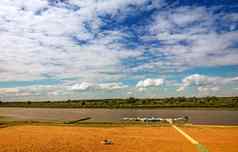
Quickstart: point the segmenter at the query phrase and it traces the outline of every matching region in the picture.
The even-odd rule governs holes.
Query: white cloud
[[[183,79],[182,82],[181,86],[176,90],[178,91],[182,91],[187,87],[193,84],[198,86],[203,85],[207,85],[215,80],[212,79],[212,80],[205,76],[197,74],[193,74],[193,75],[188,76]]]
[[[146,0],[139,1],[135,0],[116,0],[103,1],[89,0],[85,1],[71,0],[61,6],[60,1],[57,7],[50,5],[47,0],[2,0],[0,8],[0,26],[1,32],[0,39],[2,48],[0,57],[1,73],[0,78],[2,81],[13,80],[19,80],[40,79],[45,78],[46,75],[52,77],[78,77],[82,78],[86,81],[99,80],[103,78],[108,80],[112,79],[117,80],[123,77],[122,71],[128,70],[121,66],[121,60],[131,57],[143,56],[143,47],[139,50],[133,50],[122,48],[122,45],[115,41],[128,34],[120,30],[106,31],[100,34],[99,27],[105,23],[97,17],[104,14],[109,14],[113,16],[121,12],[118,17],[126,16],[131,9],[127,6],[135,5],[144,10]],[[151,62],[147,62],[129,70],[134,71],[148,69],[156,69],[165,72],[171,72],[182,71],[188,68],[199,66],[233,65],[238,63],[236,59],[238,56],[236,48],[230,48],[237,40],[238,35],[236,31],[229,32],[217,33],[216,19],[220,17],[226,20],[236,21],[236,14],[225,15],[221,14],[217,15],[212,13],[212,9],[209,10],[204,7],[178,7],[164,11],[160,11],[154,15],[152,22],[142,29],[149,30],[152,35],[146,35],[142,37],[145,41],[154,40],[159,40],[161,44],[167,44],[157,48],[151,47],[151,53],[156,54],[163,54],[165,59]],[[90,40],[89,44],[82,46],[77,45],[77,42],[71,40],[74,37],[81,41]],[[153,1],[151,5],[145,7],[159,7],[163,3],[160,1]],[[79,7],[81,9],[74,10],[70,9],[71,5]],[[187,41],[188,45],[179,44],[180,41]],[[105,73],[119,73],[113,76]],[[182,29],[176,26],[187,27]],[[89,24],[87,29],[84,24]],[[99,35],[95,40],[95,34]]]
[[[139,81],[136,85],[137,88],[143,88],[152,87],[156,87],[160,86],[164,84],[164,80],[162,79],[151,79],[150,78],[143,80]]]
[[[130,91],[126,93],[129,95],[132,95],[134,93]]]
[[[33,99],[36,100],[38,99],[39,101],[42,97],[43,100],[53,97],[52,98],[56,96],[67,94],[66,90],[67,91],[65,86],[61,85],[31,85],[33,86],[29,86],[10,88],[1,88],[0,91],[0,95],[1,99],[14,101],[24,99],[29,100]]]
[[[128,86],[121,83],[101,83],[103,84],[99,84],[99,88],[103,90],[115,90],[127,88]]]
[[[63,99],[65,100],[71,98],[82,98],[82,96],[86,98],[91,98],[93,94],[87,94],[92,90],[94,95],[103,92],[103,94],[102,98],[105,98],[110,95],[117,91],[125,90],[125,94],[127,94],[128,90],[127,89],[129,86],[123,84],[123,83],[119,82],[103,83],[81,82],[82,83],[68,82],[66,81],[61,84],[53,85],[36,85],[26,86],[11,88],[0,88],[0,98],[5,100],[12,101],[21,99],[26,100],[46,100],[51,99],[56,100]]]
[[[93,87],[93,84],[86,82],[81,82],[83,83],[73,85],[71,88],[71,90],[78,91],[82,91],[80,90],[84,91],[82,90],[87,90]]]
[[[238,83],[238,77],[218,77],[207,76],[198,74],[195,74],[188,76],[183,79],[182,82],[177,90],[179,92],[184,91],[187,87],[191,86],[195,86],[196,87],[198,91],[202,92],[211,91],[218,91],[223,87],[232,83]]]
[[[171,11],[168,17],[171,22],[177,25],[182,27],[192,23],[196,21],[202,22],[203,21],[208,19],[209,18],[209,14],[207,12],[206,8],[200,7],[193,8],[187,7],[181,7],[176,9],[172,11]]]
[[[148,87],[158,87],[165,83],[163,79],[145,79],[145,72],[155,72],[150,77],[155,77],[157,73],[166,75],[168,73],[172,75],[190,68],[199,67],[233,65],[238,65],[238,53],[236,45],[238,39],[237,24],[237,13],[223,14],[222,12],[218,14],[213,14],[214,8],[208,9],[204,7],[194,7],[185,6],[162,9],[153,12],[152,20],[150,20],[144,24],[133,25],[133,31],[142,43],[138,43],[136,48],[131,49],[124,46],[126,44],[119,42],[126,37],[133,39],[130,34],[130,27],[121,25],[111,29],[103,30],[99,29],[106,24],[100,17],[106,15],[120,23],[124,21],[128,16],[156,8],[160,8],[164,1],[156,0],[144,5],[149,0],[78,0],[58,1],[58,4],[53,4],[51,0],[2,0],[0,7],[0,80],[5,81],[33,80],[53,78],[53,79],[76,78],[75,82],[69,84],[65,84],[50,86],[32,86],[13,89],[2,88],[1,92],[8,94],[26,95],[49,95],[56,96],[72,92],[76,90],[84,92],[88,90],[118,90],[132,87],[120,83],[121,80],[125,80],[133,76],[132,80],[140,80],[136,86],[136,88],[143,91]],[[178,91],[182,91],[189,86],[195,85],[200,92],[209,90],[213,91],[217,91],[227,84],[237,80],[234,78],[210,77],[201,75],[194,75],[184,79]],[[227,30],[219,31],[220,25],[216,22],[221,20],[224,25],[229,23]],[[131,66],[123,65],[124,60],[129,64],[134,64]],[[157,41],[159,45],[147,43]],[[116,82],[114,83],[101,83],[103,82]]]
[[[217,22],[222,21],[225,25],[230,20],[227,18],[232,18],[233,22],[237,19],[233,15],[221,14],[223,13],[217,14],[213,13],[214,8],[208,9],[204,7],[179,7],[171,9],[166,9],[165,11],[161,11],[154,15],[153,20],[147,27],[146,29],[150,31],[152,35],[147,35],[143,36],[143,40],[147,42],[154,41],[159,41],[162,46],[149,46],[151,54],[157,55],[160,54],[164,56],[162,61],[160,60],[156,60],[153,62],[147,62],[144,64],[140,65],[135,69],[139,71],[147,69],[151,70],[156,69],[165,73],[176,72],[180,72],[190,68],[199,67],[209,67],[229,65],[234,65],[238,64],[238,60],[235,59],[238,57],[238,52],[235,46],[238,41],[238,32],[233,30],[229,32],[229,29],[225,30],[224,31],[224,27],[220,27]],[[232,22],[233,28],[235,23]],[[221,30],[223,32],[218,32]]]
[[[15,88],[0,88],[0,94],[14,94],[19,92],[19,89]]]
[[[42,79],[49,77],[57,77],[61,78],[70,77],[78,77],[86,81],[95,81],[103,79],[108,80],[117,80],[121,78],[122,69],[120,61],[129,57],[134,57],[139,56],[140,52],[123,48],[115,40],[120,38],[124,33],[117,31],[108,31],[105,33],[100,33],[99,28],[103,22],[97,16],[102,13],[112,13],[119,9],[123,9],[130,4],[141,5],[144,1],[116,1],[112,0],[99,2],[95,0],[83,1],[76,1],[72,0],[63,5],[59,2],[57,7],[49,4],[47,0],[2,0],[0,8],[0,27],[1,31],[0,40],[0,48],[2,48],[0,56],[0,61],[1,73],[0,77],[1,81],[29,80]],[[78,41],[91,40],[87,45],[79,45],[73,38],[75,37]],[[70,9],[71,5],[81,8],[77,10]],[[94,37],[96,33],[100,36]],[[107,73],[118,73],[113,75]]]
[[[140,90],[138,91],[142,92],[146,90],[146,88],[141,87],[137,89]]]
[[[109,98],[117,96],[127,95],[128,89],[129,86],[125,85],[124,84],[119,82],[103,83],[94,83],[84,82],[72,84],[72,82],[69,83],[67,82],[64,83],[55,85],[38,85],[26,86],[11,88],[0,88],[0,100],[9,101],[21,101],[34,100],[32,101],[38,100],[42,101],[43,100],[57,100],[78,99],[82,99],[103,98]],[[93,92],[92,94],[89,92]]]
[[[93,83],[83,82],[79,84],[74,84],[71,88],[70,86],[70,90],[77,91],[95,90],[104,90],[106,91],[115,90],[127,88],[128,86],[123,84],[119,82],[119,83],[114,82],[112,83],[98,83],[100,84]]]
[[[204,92],[215,91],[215,92],[220,90],[220,88],[216,86],[212,87],[203,87],[201,86],[197,88],[199,92]]]

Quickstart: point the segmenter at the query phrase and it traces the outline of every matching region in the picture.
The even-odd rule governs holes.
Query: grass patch
[[[207,148],[203,145],[201,144],[197,144],[196,146],[199,152],[209,152]]]

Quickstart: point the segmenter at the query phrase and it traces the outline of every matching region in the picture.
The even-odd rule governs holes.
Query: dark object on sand
[[[105,145],[111,145],[112,144],[112,140],[110,139],[106,139],[101,142],[101,143]]]

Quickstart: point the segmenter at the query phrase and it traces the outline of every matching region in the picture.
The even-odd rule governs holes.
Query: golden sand
[[[106,128],[100,127],[79,127],[57,126],[33,126],[30,125],[26,126],[16,126],[4,128],[0,128],[0,152],[112,152],[110,151],[117,152],[196,152],[196,148],[190,142],[177,132],[174,128],[170,127],[110,127]],[[111,139],[114,143],[111,145],[105,145],[100,142],[105,139]]]
[[[203,126],[199,126],[197,127],[186,127],[182,128],[185,132],[192,136],[194,139],[198,140],[201,144],[205,145],[208,150],[212,152],[238,152],[238,127],[227,127],[213,126],[215,127],[209,126],[210,127]]]

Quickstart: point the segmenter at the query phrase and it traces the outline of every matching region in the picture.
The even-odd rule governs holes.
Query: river
[[[181,116],[187,116],[190,118],[190,122],[194,124],[216,124],[233,125],[238,124],[238,110],[216,109],[91,109],[93,108],[87,109],[73,109],[49,108],[0,108],[0,120],[4,121],[28,121],[32,120],[33,121],[56,122],[60,122],[72,120],[76,120],[87,117],[91,117],[92,119],[86,121],[97,122],[116,122],[121,121],[121,118],[126,117],[152,117],[150,116],[165,118],[175,118]]]

